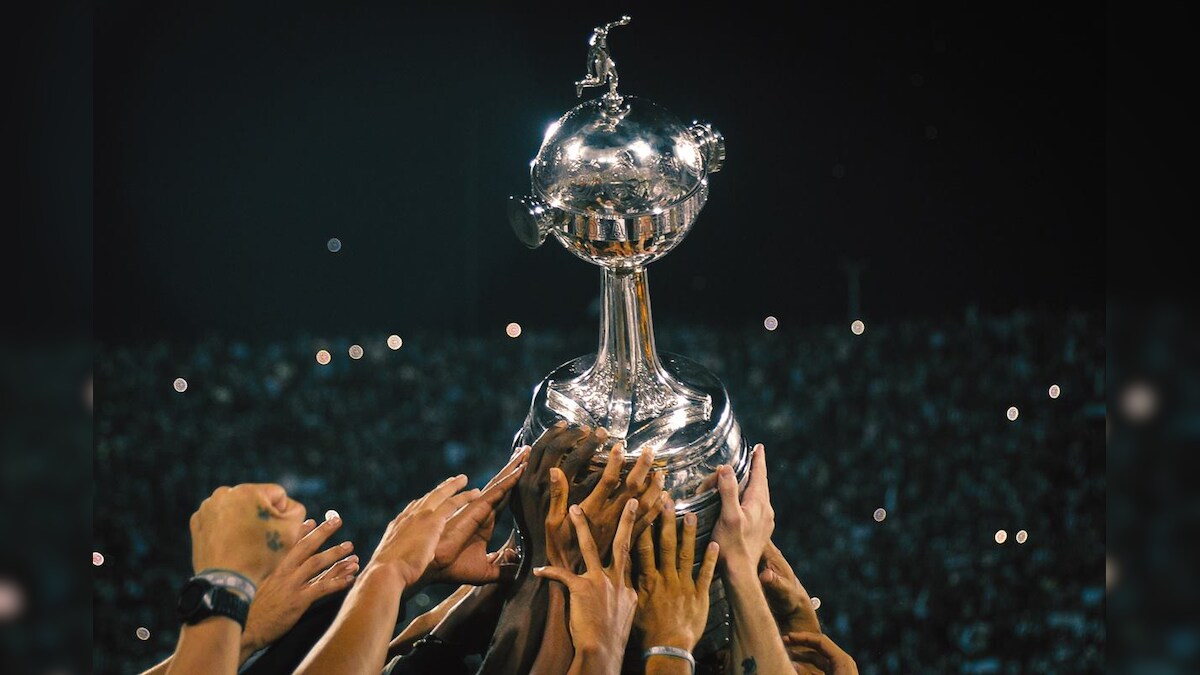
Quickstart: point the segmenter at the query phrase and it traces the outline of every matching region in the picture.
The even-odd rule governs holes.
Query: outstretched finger
[[[620,484],[620,473],[624,463],[624,446],[622,442],[617,442],[610,451],[607,462],[600,480],[595,489],[585,499],[582,504],[585,509],[594,512],[598,512],[604,504],[608,501],[609,497]]]
[[[437,513],[443,518],[448,519],[455,515],[460,509],[470,504],[478,498],[481,492],[477,487],[471,490],[454,494],[441,503],[436,509]]]
[[[696,592],[702,596],[707,596],[709,587],[712,581],[719,556],[719,543],[714,541],[708,544],[705,553],[696,582]],[[689,569],[687,572],[689,578],[691,573]]]
[[[309,581],[309,585],[325,579],[329,579],[356,573],[360,568],[358,555],[350,555],[333,564]]]
[[[626,488],[627,492],[635,495],[644,491],[646,487],[646,480],[653,465],[653,460],[654,454],[652,448],[648,445],[643,447],[638,457],[626,478]]]
[[[308,580],[314,578],[351,553],[354,545],[348,541],[311,556],[302,563],[298,571],[301,579]]]
[[[651,526],[661,513],[665,500],[669,497],[666,493],[660,491],[652,503],[647,506],[639,499],[639,517],[635,524],[634,529],[635,537],[645,529]]]
[[[568,480],[573,482],[579,474],[591,461],[599,449],[608,441],[609,437],[607,430],[601,427],[596,430],[590,437],[576,444],[567,454],[562,457],[560,465]]]
[[[324,577],[314,581],[306,586],[301,592],[310,604],[321,598],[348,588],[353,582],[355,578],[354,573],[346,573],[335,576]]]
[[[483,489],[485,491],[504,479],[513,471],[527,462],[530,452],[530,446],[526,445],[521,447],[513,454],[508,463],[497,472],[488,482]]]
[[[306,534],[299,539],[280,565],[282,569],[296,569],[301,567],[328,539],[336,531],[341,528],[343,521],[340,516],[335,516],[315,526]]]
[[[556,526],[561,523],[566,514],[568,504],[569,488],[564,472],[557,467],[552,467],[549,472],[549,485],[550,501],[546,520],[548,532],[553,530],[552,526]]]
[[[634,522],[636,518],[637,500],[631,498],[625,503],[612,545],[612,568],[613,574],[616,578],[625,580],[625,584],[629,584],[631,548],[631,541]]]
[[[674,502],[668,498],[664,503],[660,517],[659,552],[658,565],[660,574],[668,578],[675,578],[678,573],[676,516],[675,515]]]
[[[679,544],[678,561],[678,572],[681,579],[692,580],[692,567],[694,562],[696,541],[697,517],[693,512],[685,515]]]
[[[769,495],[767,469],[764,446],[761,443],[754,446],[751,464],[750,475],[746,491],[748,497],[754,495],[769,500]]]
[[[846,665],[853,665],[852,658],[825,634],[802,631],[800,632],[790,632],[783,636],[783,640],[789,644],[808,647],[816,650],[835,664]]]
[[[435,510],[441,507],[443,503],[461,490],[466,485],[468,480],[464,474],[459,475],[448,478],[420,499],[418,501],[418,508],[426,508]]]
[[[571,571],[561,567],[553,566],[545,566],[533,568],[533,574],[540,578],[545,578],[560,582],[570,591],[575,581],[578,577]]]
[[[727,511],[731,513],[740,512],[741,508],[738,491],[738,485],[732,469],[729,465],[722,465],[718,470],[718,489],[720,494],[723,512]]]
[[[650,574],[656,569],[654,544],[652,533],[652,528],[645,528],[638,536],[637,546],[638,558],[637,565],[639,575],[644,576]]]
[[[583,511],[579,505],[572,505],[569,510],[570,517],[576,534],[578,545],[586,566],[585,571],[592,571],[602,569],[602,565],[598,550],[591,533],[589,524]]]

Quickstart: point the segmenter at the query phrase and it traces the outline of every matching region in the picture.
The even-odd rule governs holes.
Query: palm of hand
[[[577,648],[609,643],[612,634],[627,635],[631,628],[637,606],[637,594],[632,588],[611,581],[603,571],[596,571],[582,576],[584,582],[571,589],[570,614],[570,628],[572,639]]]

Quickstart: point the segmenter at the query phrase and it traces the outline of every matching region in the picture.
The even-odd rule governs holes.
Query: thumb
[[[533,573],[536,577],[549,579],[560,582],[570,590],[571,585],[576,577],[572,572],[563,568],[554,566],[545,566],[532,569]]]

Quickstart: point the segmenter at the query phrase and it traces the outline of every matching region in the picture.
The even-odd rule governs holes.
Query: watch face
[[[185,616],[190,615],[200,607],[203,599],[209,587],[209,585],[201,581],[192,580],[187,583],[182,591],[179,599],[178,608],[180,615]]]

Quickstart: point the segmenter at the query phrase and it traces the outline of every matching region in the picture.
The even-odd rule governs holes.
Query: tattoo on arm
[[[756,662],[753,657],[747,657],[742,662],[743,675],[753,675],[758,673]]]
[[[280,540],[280,536],[278,531],[272,530],[266,534],[266,546],[272,551],[278,551],[283,547],[283,543]]]

